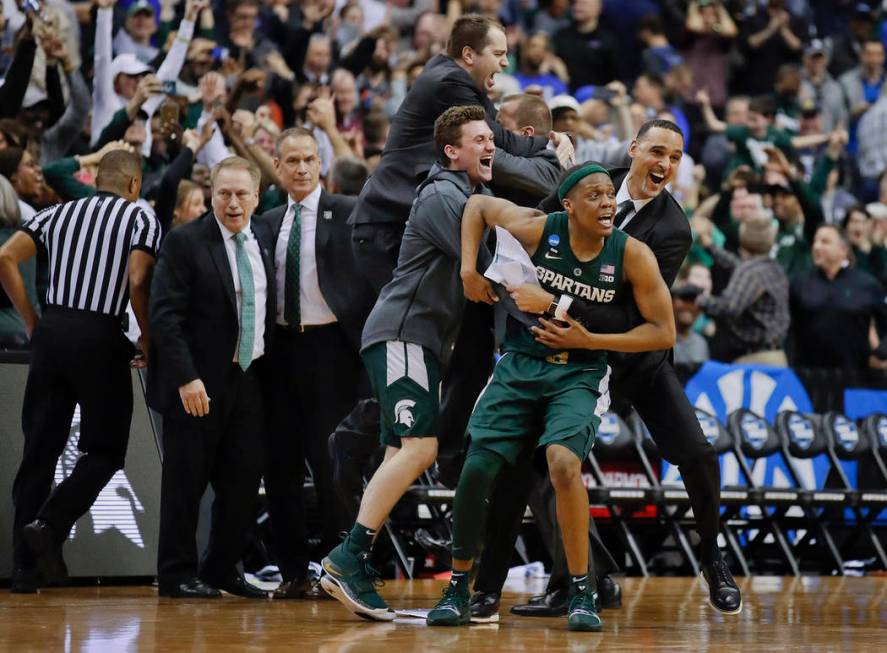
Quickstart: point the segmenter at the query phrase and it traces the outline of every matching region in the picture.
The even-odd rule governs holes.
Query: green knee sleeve
[[[453,525],[453,543],[452,554],[455,559],[464,560],[476,558],[484,532],[490,496],[497,476],[505,462],[503,458],[494,452],[481,448],[471,446],[468,452],[455,495]]]

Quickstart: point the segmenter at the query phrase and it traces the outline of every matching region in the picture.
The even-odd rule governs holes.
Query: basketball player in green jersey
[[[490,382],[479,399],[468,425],[471,442],[454,501],[453,576],[443,598],[427,616],[428,625],[460,625],[469,623],[469,575],[483,533],[489,496],[498,472],[506,464],[513,464],[528,444],[543,450],[556,496],[557,514],[572,579],[568,615],[568,629],[583,631],[602,629],[588,581],[588,495],[581,476],[581,465],[591,449],[600,419],[609,406],[607,350],[634,352],[670,348],[676,338],[670,295],[649,247],[612,226],[616,206],[614,186],[606,169],[593,163],[575,167],[562,182],[557,193],[565,210],[547,215],[497,198],[475,197],[468,201],[462,218],[462,276],[466,296],[473,301],[489,301],[489,282],[465,261],[475,261],[485,227],[501,226],[515,236],[532,258],[540,286],[553,293],[571,295],[602,304],[618,301],[624,293],[632,292],[645,323],[623,334],[600,334],[600,350],[554,350],[538,342],[532,333],[514,317],[509,316],[502,355]]]

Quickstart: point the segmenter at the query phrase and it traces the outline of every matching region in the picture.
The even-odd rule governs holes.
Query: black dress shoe
[[[205,581],[218,589],[231,594],[245,598],[254,599],[269,599],[269,593],[247,582],[243,575],[238,574],[222,582],[212,582],[211,578]]]
[[[726,563],[722,560],[703,566],[702,574],[709,586],[710,604],[717,610],[722,613],[731,615],[740,613],[742,609],[741,593]]]
[[[273,592],[271,597],[275,600],[303,599],[312,586],[312,581],[307,578],[299,580],[283,581]]]
[[[221,592],[196,578],[174,585],[167,585],[161,584],[159,587],[159,596],[163,597],[193,599],[211,599],[221,597]]]
[[[62,583],[68,579],[68,571],[62,555],[62,540],[51,526],[46,522],[40,519],[36,519],[23,527],[23,538],[36,557],[37,566],[46,584],[55,583]]]
[[[621,607],[622,603],[622,593],[621,586],[609,576],[604,576],[597,579],[598,610],[603,609],[616,609]]]
[[[499,621],[500,593],[486,592],[475,592],[470,599],[470,619],[471,623],[495,623]]]
[[[519,616],[548,617],[563,616],[567,614],[568,602],[568,591],[565,589],[558,589],[543,595],[532,596],[527,604],[514,605],[511,609],[511,613]]]
[[[43,584],[43,578],[39,571],[35,568],[15,568],[12,574],[11,584],[10,589],[11,593],[22,594],[31,594],[36,593]]]

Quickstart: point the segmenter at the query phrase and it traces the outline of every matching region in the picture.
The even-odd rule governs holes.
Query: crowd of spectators
[[[655,117],[674,120],[685,133],[686,152],[671,191],[690,219],[695,242],[673,292],[678,332],[677,361],[700,362],[707,359],[860,369],[887,368],[887,250],[887,85],[885,81],[886,12],[874,1],[824,0],[149,0],[3,0],[0,103],[0,241],[42,207],[95,193],[95,170],[103,154],[119,148],[141,154],[144,168],[143,202],[168,230],[200,216],[209,204],[209,169],[232,153],[249,158],[262,170],[261,212],[287,202],[273,167],[275,137],[296,124],[312,130],[320,146],[322,179],[331,192],[355,196],[378,164],[393,116],[426,61],[443,50],[451,22],[467,11],[496,17],[507,27],[509,65],[490,92],[494,102],[518,93],[537,94],[548,103],[555,131],[566,132],[574,142],[577,161],[596,160],[613,167],[625,164],[630,141],[641,123]],[[24,327],[5,298],[0,299],[0,345],[25,346]],[[25,277],[35,298],[41,296],[48,275],[39,262]]]

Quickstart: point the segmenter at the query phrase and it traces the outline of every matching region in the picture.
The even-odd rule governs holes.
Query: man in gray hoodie
[[[475,193],[491,194],[483,185],[491,180],[495,148],[493,132],[486,123],[484,109],[479,106],[453,106],[435,121],[434,136],[441,162],[433,166],[427,179],[420,185],[410,213],[392,280],[384,286],[363,330],[361,353],[381,409],[381,441],[387,446],[384,461],[366,487],[356,522],[347,538],[322,561],[325,574],[321,581],[324,589],[354,613],[372,620],[391,621],[396,616],[375,590],[376,575],[369,563],[372,540],[401,496],[436,459],[441,370],[446,367],[458,333],[465,305],[460,274],[461,258],[461,215],[468,198]],[[489,263],[490,253],[482,250],[478,258],[481,265]],[[494,290],[488,285],[489,300],[495,301]]]

